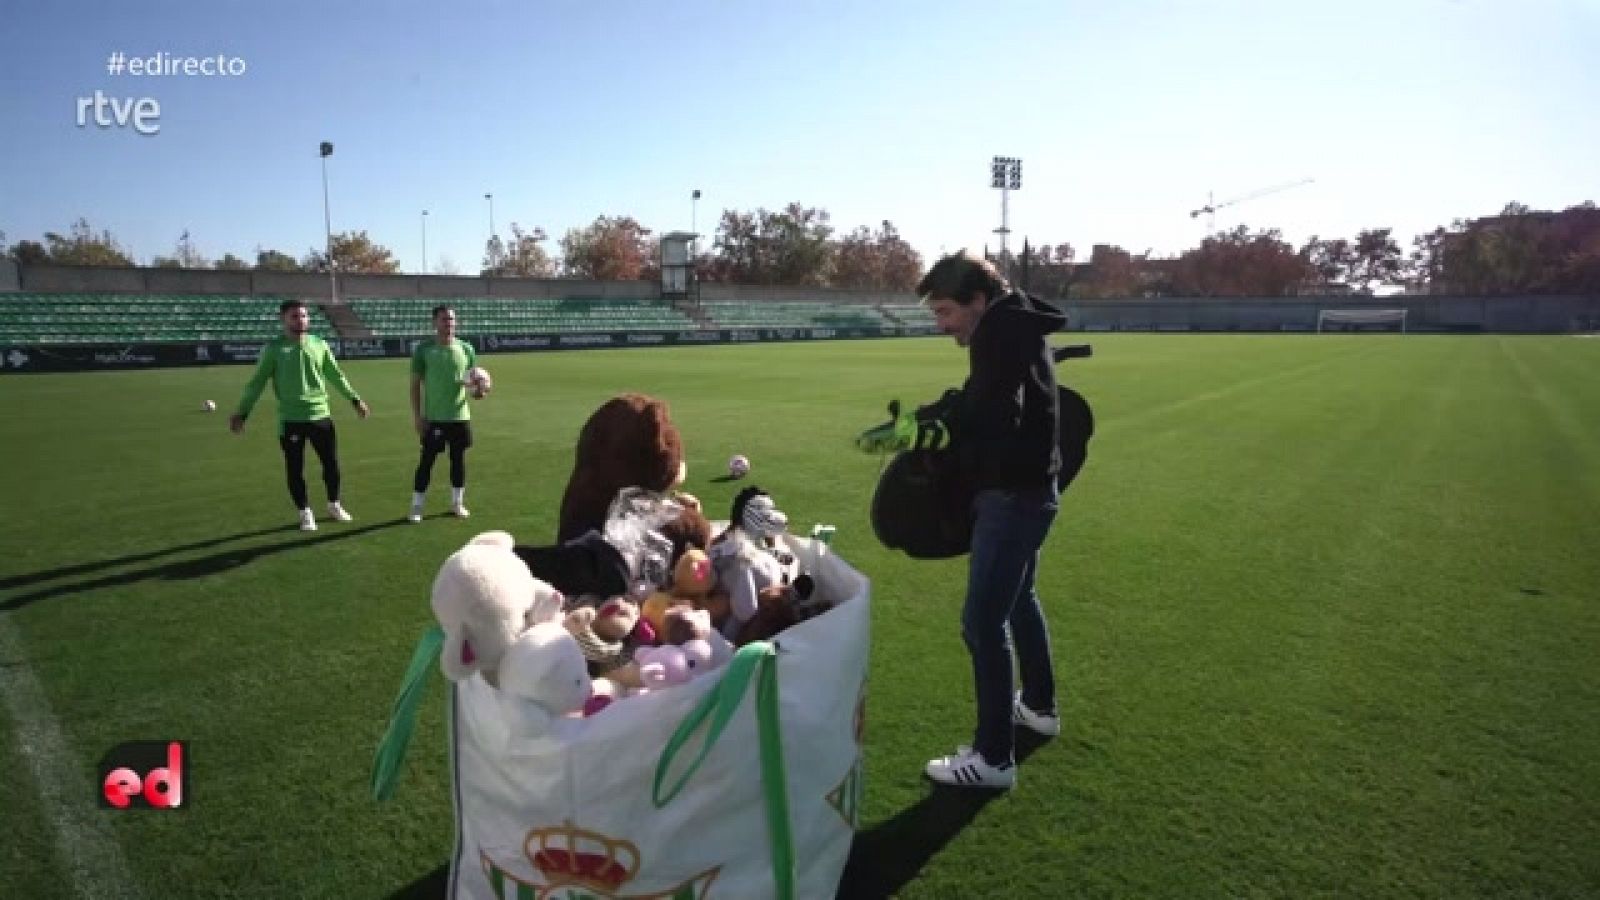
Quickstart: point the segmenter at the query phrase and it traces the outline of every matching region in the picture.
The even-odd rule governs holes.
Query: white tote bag
[[[862,737],[869,642],[869,581],[821,543],[797,537],[791,543],[834,609],[778,634],[771,642],[747,645],[725,666],[680,686],[621,700],[589,719],[562,718],[540,738],[508,737],[495,690],[478,676],[453,686],[451,695],[451,764],[457,829],[448,893],[455,900],[588,900],[592,898],[833,898],[857,827],[862,788]]]

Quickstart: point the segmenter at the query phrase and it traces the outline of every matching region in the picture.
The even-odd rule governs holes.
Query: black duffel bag
[[[973,522],[972,502],[974,491],[960,473],[955,452],[948,445],[937,449],[915,449],[898,452],[882,473],[872,499],[870,517],[874,533],[886,547],[901,550],[915,559],[946,559],[970,552]],[[1083,396],[1071,388],[1058,385],[1060,469],[1057,478],[1057,489],[1064,492],[1080,473],[1086,461],[1088,444],[1094,433],[1093,411]],[[959,400],[959,391],[951,389],[937,402],[918,410],[918,418],[943,418]],[[1062,347],[1054,350],[1055,361],[1092,355],[1089,345]]]

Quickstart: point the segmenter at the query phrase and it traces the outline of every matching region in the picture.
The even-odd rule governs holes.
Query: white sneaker
[[[458,504],[452,505],[450,512],[454,516],[463,519],[470,517],[470,511],[464,505]]]
[[[1047,737],[1059,736],[1061,732],[1061,721],[1059,715],[1052,715],[1036,712],[1025,705],[1022,701],[1020,691],[1015,695],[1014,710],[1014,722],[1022,725],[1039,735]]]
[[[423,516],[424,504],[413,502],[410,507],[409,512],[407,517],[410,522],[415,523],[421,523]]]
[[[951,786],[1009,790],[1016,784],[1016,768],[1014,764],[998,767],[988,764],[979,753],[964,745],[957,748],[956,754],[931,760],[926,764],[925,775],[935,782]]]
[[[328,505],[328,514],[330,518],[342,522],[347,522],[352,521],[353,517],[345,510],[339,502],[333,502]]]
[[[299,513],[299,530],[309,532],[317,530],[317,525],[313,513],[308,507],[307,509],[301,509]]]

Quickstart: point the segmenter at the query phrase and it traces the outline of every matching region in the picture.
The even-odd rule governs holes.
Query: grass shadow
[[[291,550],[352,538],[405,523],[406,519],[400,518],[359,527],[318,532],[317,536],[265,545],[230,549],[199,558],[182,560],[148,568],[114,574],[95,579],[51,587],[17,596],[0,603],[0,613],[17,610],[40,600],[152,580],[184,580],[209,576],[246,565],[260,558]],[[264,533],[275,533],[287,529],[273,529]],[[298,534],[298,530],[291,526],[288,530]]]
[[[924,798],[885,821],[856,834],[836,896],[837,900],[878,900],[895,896],[924,869],[931,860],[972,821],[985,806],[1002,796],[1002,792],[951,787],[934,784]],[[1047,739],[1018,727],[1015,752],[1018,765],[1047,743]]]
[[[162,549],[130,554],[124,556],[71,565],[0,579],[0,590],[15,589],[46,581],[86,574],[106,569],[118,568],[166,556],[192,552],[232,542],[296,530],[297,526],[291,523],[271,528],[261,529],[174,546]]]
[[[408,885],[390,894],[388,900],[441,900],[446,897],[450,870],[449,864],[445,863]]]

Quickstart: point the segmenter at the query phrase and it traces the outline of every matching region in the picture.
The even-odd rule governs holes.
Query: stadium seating
[[[278,307],[283,298],[271,296],[132,294],[59,294],[27,293],[0,296],[0,343],[25,345],[219,341],[254,341],[273,336],[280,331]],[[332,337],[334,329],[314,304],[309,306],[312,333]]]
[[[686,330],[698,328],[869,328],[932,324],[932,316],[917,304],[871,306],[858,303],[798,302],[707,302],[702,305],[703,325],[664,301],[573,297],[544,299],[475,298],[404,298],[350,297],[347,302],[357,321],[375,337],[420,337],[432,333],[430,309],[445,303],[457,309],[463,334],[553,334],[577,332]],[[0,344],[19,345],[223,341],[257,341],[277,334],[280,297],[176,294],[61,294],[23,293],[0,296]],[[329,337],[339,336],[321,309],[309,303],[313,333]],[[367,336],[358,331],[345,337]]]
[[[715,326],[725,328],[877,328],[892,324],[876,308],[858,303],[788,302],[739,302],[718,301],[703,303],[703,309]]]
[[[930,327],[935,324],[935,320],[930,310],[921,303],[905,303],[903,304],[884,304],[880,307],[886,314],[906,326],[923,326]]]
[[[695,323],[683,313],[662,301],[572,298],[546,299],[472,298],[384,298],[352,297],[347,301],[362,323],[377,337],[425,336],[432,333],[430,309],[446,303],[456,309],[462,334],[529,334],[598,331],[678,330],[696,328]]]

